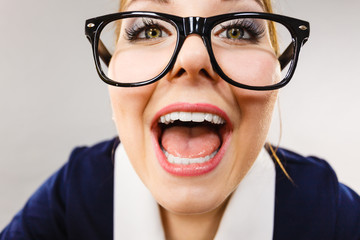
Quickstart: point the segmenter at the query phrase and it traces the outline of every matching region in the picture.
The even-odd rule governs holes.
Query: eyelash
[[[142,19],[143,25],[144,26],[140,26],[136,24],[126,29],[125,28],[126,39],[131,42],[138,40],[138,36],[140,33],[148,28],[157,28],[163,31],[163,28],[152,19]]]
[[[236,20],[236,22],[233,22],[227,26],[221,25],[221,29],[225,31],[234,28],[238,28],[242,29],[250,34],[252,38],[250,39],[245,39],[247,40],[257,42],[263,36],[265,32],[265,28],[261,25],[260,24],[256,24],[254,21],[246,20],[242,20],[238,19],[240,20]]]

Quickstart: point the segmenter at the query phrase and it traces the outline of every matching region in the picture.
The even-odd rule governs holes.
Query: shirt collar
[[[272,239],[273,234],[274,218],[275,180],[275,166],[272,160],[266,151],[263,148],[253,165],[234,192],[228,204],[222,219],[215,238],[216,240],[227,239],[245,239],[249,240],[268,239]],[[116,149],[115,156],[114,201],[114,240],[127,239],[165,239],[161,221],[159,208],[155,200],[137,175],[133,168],[121,143]]]

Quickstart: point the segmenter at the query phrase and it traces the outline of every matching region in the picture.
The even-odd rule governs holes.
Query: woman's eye
[[[227,37],[233,39],[239,39],[243,37],[244,33],[245,32],[241,29],[237,28],[232,28],[228,30],[227,31]]]
[[[142,27],[136,26],[133,27],[125,30],[126,34],[128,40],[133,41],[154,40],[170,36],[171,34],[169,30],[161,26],[153,25],[146,25],[145,23],[145,26],[140,26]]]
[[[242,28],[236,27],[232,27],[228,29],[224,29],[224,31],[219,34],[219,37],[221,37],[233,40],[247,39],[251,39],[251,35],[245,30]]]
[[[266,27],[266,23],[252,19],[235,19],[233,20],[226,21],[217,25],[213,28],[213,32],[214,36],[224,41],[226,41],[230,44],[257,44],[261,38],[265,35]]]
[[[162,30],[156,27],[152,27],[150,28],[149,28],[144,31],[145,37],[145,38],[149,39],[153,39],[157,38],[162,37]]]

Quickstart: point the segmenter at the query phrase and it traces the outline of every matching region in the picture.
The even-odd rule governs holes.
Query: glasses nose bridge
[[[186,37],[191,34],[197,34],[201,36],[203,39],[204,34],[205,22],[206,19],[201,17],[186,17],[188,18],[184,18],[184,33],[185,37]]]

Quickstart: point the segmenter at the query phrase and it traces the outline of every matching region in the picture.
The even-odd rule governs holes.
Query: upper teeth
[[[193,112],[173,112],[167,114],[160,117],[159,122],[162,123],[167,124],[172,123],[177,120],[185,122],[191,122],[189,121],[196,122],[202,122],[207,121],[214,124],[221,124],[225,123],[225,120],[219,116],[214,114],[209,113]]]

